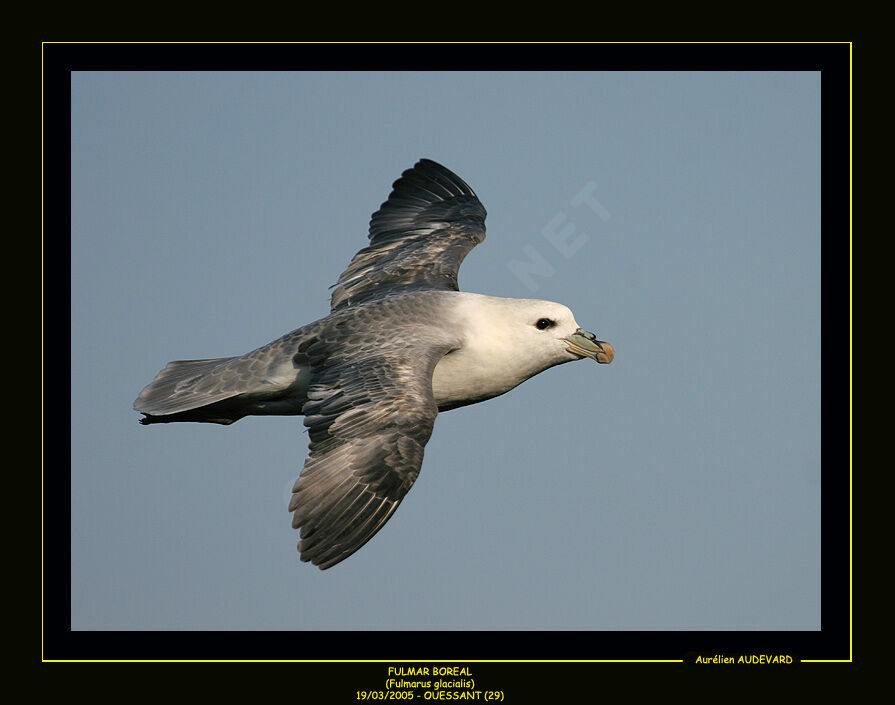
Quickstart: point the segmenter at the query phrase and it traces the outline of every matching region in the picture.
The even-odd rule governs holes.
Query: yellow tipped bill
[[[569,351],[582,357],[587,357],[593,359],[597,362],[603,364],[610,364],[614,358],[614,348],[607,342],[597,340],[595,334],[579,328],[575,333],[564,339],[567,344]]]

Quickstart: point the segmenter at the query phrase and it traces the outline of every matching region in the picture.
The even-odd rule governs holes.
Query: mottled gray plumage
[[[460,341],[432,323],[440,318],[438,298],[410,294],[358,309],[357,316],[341,316],[337,322],[299,344],[299,354],[304,355],[314,371],[303,410],[311,441],[309,456],[295,488],[289,510],[294,511],[293,528],[301,528],[301,556],[324,569],[345,558],[369,540],[389,518],[417,478],[438,409],[430,383],[436,363]]]
[[[481,401],[503,393],[550,366],[586,357],[602,362],[612,361],[612,347],[579,328],[568,308],[551,302],[505,299],[458,292],[457,271],[465,255],[485,237],[485,211],[472,189],[453,173],[434,162],[422,159],[395,182],[391,196],[370,219],[370,246],[358,252],[339,279],[332,296],[330,315],[296,330],[241,357],[170,362],[140,394],[133,407],[144,414],[143,424],[189,421],[230,424],[247,415],[304,415],[310,438],[309,452],[289,505],[295,529],[301,529],[300,558],[325,569],[345,559],[367,542],[389,519],[418,476],[425,448],[438,412]]]
[[[388,199],[371,218],[369,229],[370,246],[359,251],[339,278],[331,299],[331,311],[353,304],[381,297],[385,293],[415,290],[459,290],[457,279],[459,267],[470,250],[484,240],[486,211],[471,188],[458,177],[433,161],[422,159],[396,181]]]

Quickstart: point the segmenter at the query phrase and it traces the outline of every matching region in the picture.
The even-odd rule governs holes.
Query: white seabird
[[[300,558],[325,569],[347,558],[372,538],[394,512],[417,478],[437,412],[484,401],[509,391],[527,379],[551,367],[587,357],[604,364],[613,361],[614,348],[581,328],[566,305],[546,301],[500,298],[458,291],[458,268],[468,252],[485,238],[485,210],[472,189],[459,177],[434,161],[422,159],[393,183],[393,191],[369,222],[370,245],[357,253],[334,287],[330,314],[241,357],[170,362],[138,396],[133,409],[143,413],[142,424],[188,421],[230,424],[247,415],[304,415],[310,438],[309,453],[289,504],[294,529],[300,529]]]

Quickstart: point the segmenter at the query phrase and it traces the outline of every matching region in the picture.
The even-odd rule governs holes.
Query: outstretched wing
[[[484,240],[486,211],[471,188],[455,174],[434,161],[423,158],[397,180],[388,199],[372,217],[369,232],[371,245],[359,251],[339,278],[331,299],[332,311],[360,302],[374,299],[391,292],[420,289],[458,290],[457,276],[460,265],[470,250]]]
[[[309,456],[294,488],[289,510],[294,512],[292,528],[301,529],[300,558],[325,569],[345,559],[371,539],[392,515],[419,475],[425,445],[431,435],[437,410],[431,384],[432,369],[449,346],[412,346],[396,351],[371,350],[369,355],[333,354],[331,341],[317,340],[299,350],[315,365],[303,410],[310,437]]]

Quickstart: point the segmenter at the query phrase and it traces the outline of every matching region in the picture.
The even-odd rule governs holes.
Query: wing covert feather
[[[484,240],[486,212],[472,188],[451,171],[431,160],[422,159],[395,181],[389,198],[371,218],[369,230],[370,245],[359,251],[339,278],[331,299],[331,311],[400,291],[423,290],[459,290],[457,278],[460,265],[470,250]]]

